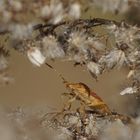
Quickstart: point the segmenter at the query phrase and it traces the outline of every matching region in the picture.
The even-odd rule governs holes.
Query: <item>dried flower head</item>
[[[109,69],[111,69],[115,67],[120,68],[122,67],[126,60],[125,55],[125,53],[121,50],[115,49],[111,51],[106,55],[101,57],[101,59],[99,61],[100,64],[105,64],[105,66]]]
[[[120,26],[117,26],[113,24],[110,26],[108,26],[108,28],[115,37],[116,43],[119,44],[126,44],[131,47],[133,47],[135,45],[135,41],[139,39],[140,39],[140,37],[139,32],[140,34],[139,29],[138,27],[129,25],[123,22],[122,22]]]
[[[42,50],[43,48],[43,54],[48,58],[52,59],[60,57],[60,58],[65,56],[65,54],[62,48],[59,43],[55,37],[55,36],[50,35],[48,36],[43,38],[42,42],[43,46]]]

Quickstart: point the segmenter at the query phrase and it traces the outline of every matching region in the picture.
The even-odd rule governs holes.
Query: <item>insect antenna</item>
[[[67,83],[68,83],[66,79],[63,77],[61,73],[57,71],[54,67],[47,63],[45,63],[45,65],[52,69],[54,71],[55,71],[58,76],[59,78],[60,76],[60,78],[64,84]]]

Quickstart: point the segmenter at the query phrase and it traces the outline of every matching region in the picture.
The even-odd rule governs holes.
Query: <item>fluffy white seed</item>
[[[37,66],[39,67],[44,63],[46,58],[45,59],[45,55],[44,57],[39,48],[33,47],[34,48],[30,48],[27,52],[28,59],[32,62],[30,63],[32,63]]]
[[[132,77],[135,73],[135,70],[130,70],[127,76],[128,79]]]
[[[136,91],[138,90],[134,87],[129,87],[125,88],[122,92],[121,90],[120,95],[131,94],[138,92]]]
[[[72,4],[70,7],[70,11],[69,12],[70,16],[76,19],[80,18],[80,13],[81,15],[80,10],[81,12],[80,4],[76,3]]]
[[[93,62],[89,62],[87,65],[88,70],[90,71],[97,76],[100,74],[100,70],[101,70],[99,65]]]

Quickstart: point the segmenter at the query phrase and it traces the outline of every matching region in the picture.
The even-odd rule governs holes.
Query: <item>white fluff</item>
[[[46,58],[45,59],[45,55],[44,57],[43,55],[39,49],[40,48],[33,47],[35,48],[31,48],[27,51],[27,55],[30,61],[35,65],[39,67],[44,63]]]
[[[131,94],[138,92],[137,91],[137,89],[133,87],[129,87],[125,88],[122,92],[121,90],[120,95]]]

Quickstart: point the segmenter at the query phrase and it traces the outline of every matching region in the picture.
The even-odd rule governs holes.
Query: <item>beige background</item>
[[[40,68],[35,67],[28,61],[26,57],[13,50],[12,49],[10,60],[10,68],[9,73],[13,76],[15,80],[12,84],[6,86],[0,87],[0,105],[8,107],[15,107],[19,106],[23,107],[44,105],[56,108],[61,107],[63,103],[62,101],[61,94],[62,93],[67,91],[61,80],[54,71],[44,65]],[[85,67],[73,67],[73,62],[65,62],[58,60],[54,62],[48,60],[48,63],[55,67],[57,71],[61,72],[66,79],[71,82],[82,82],[86,84],[105,100],[106,103],[113,109],[120,112],[126,113],[130,113],[134,112],[135,106],[135,96],[122,96],[118,94],[124,86],[123,82],[126,80],[126,74],[129,72],[126,70],[114,70],[110,72],[106,72],[104,75],[100,76],[98,82],[95,81],[87,71]],[[116,19],[122,19],[123,17],[106,14],[102,14],[97,10],[96,12],[90,11],[83,17],[90,17],[92,14],[92,17],[102,17]]]

